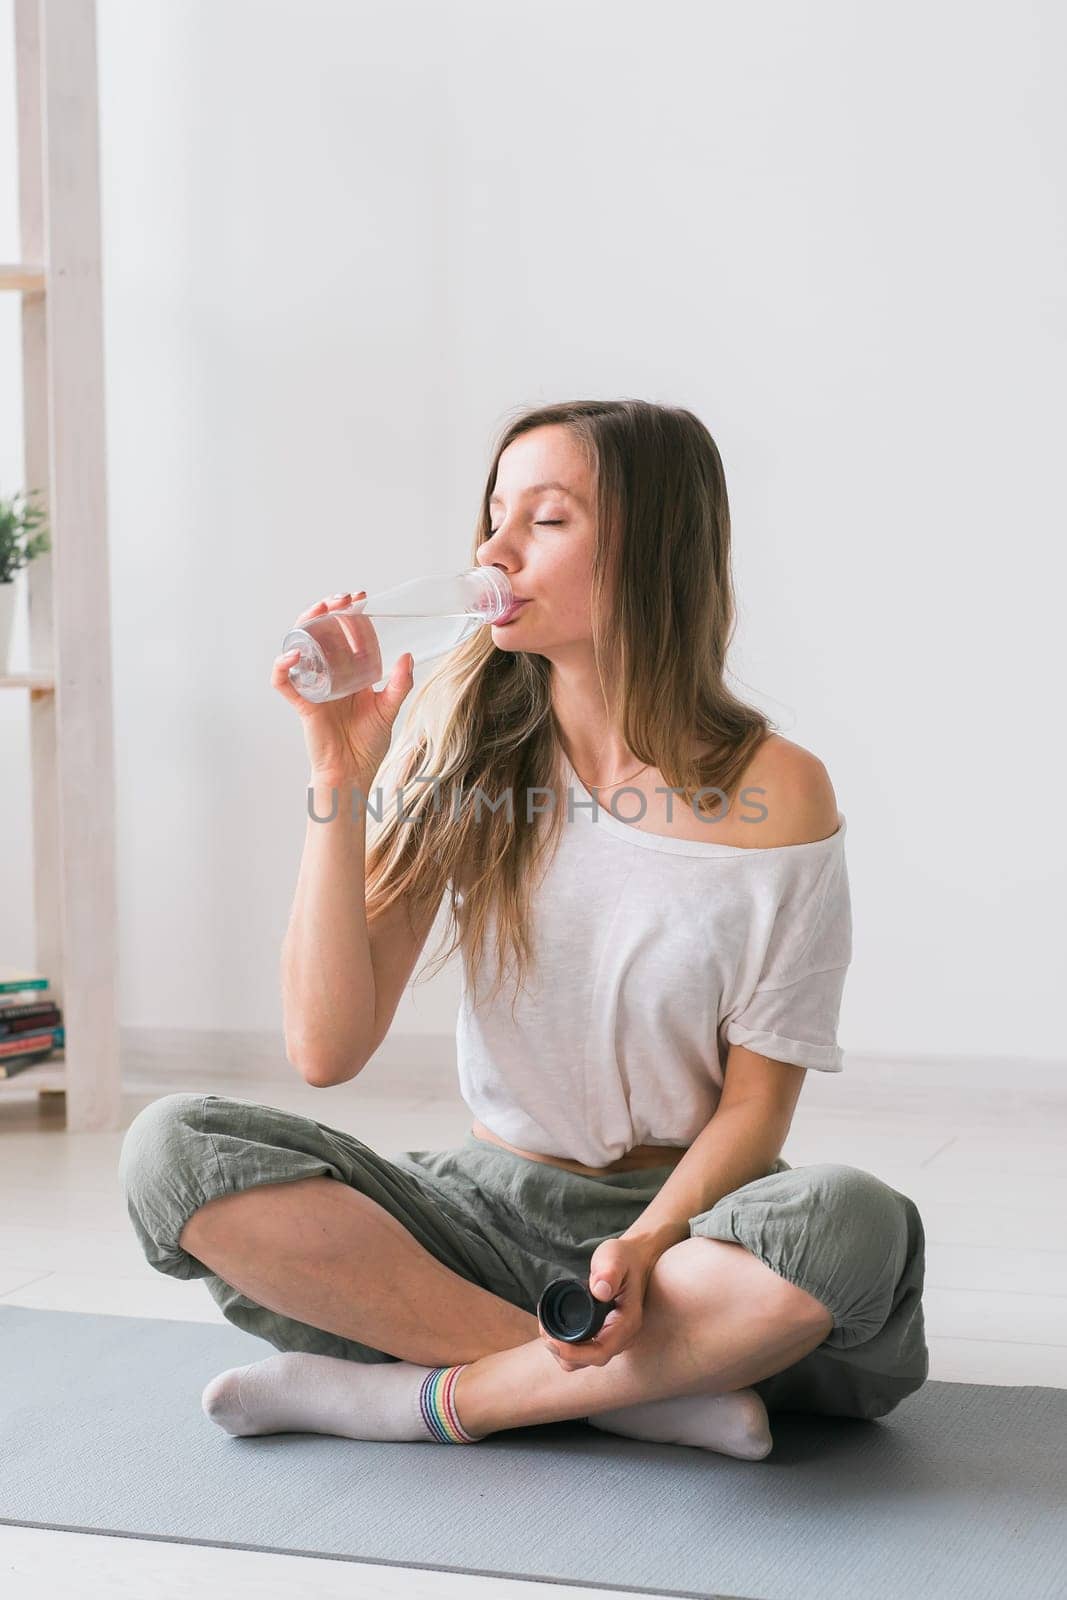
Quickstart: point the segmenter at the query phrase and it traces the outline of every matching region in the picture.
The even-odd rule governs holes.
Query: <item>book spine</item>
[[[46,1032],[33,1035],[23,1035],[16,1041],[0,1042],[0,1077],[11,1076],[14,1071],[22,1070],[19,1064],[27,1064],[27,1058],[40,1059],[64,1044],[65,1040],[65,1027],[59,1026]]]
[[[0,1062],[0,1080],[13,1078],[30,1067],[48,1060],[53,1052],[49,1049],[41,1052],[11,1060]]]
[[[0,1008],[0,1040],[27,1032],[40,1031],[46,1026],[61,1021],[61,1014],[58,1007],[50,1005],[39,1008],[32,1008],[31,1014],[12,1018]]]
[[[0,1017],[7,1018],[20,1016],[34,1013],[43,1009],[57,1005],[57,1001],[49,997],[36,997],[26,1001],[21,1001],[9,998],[0,1000]]]

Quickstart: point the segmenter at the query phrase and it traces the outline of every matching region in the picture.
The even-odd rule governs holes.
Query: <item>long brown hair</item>
[[[681,789],[688,804],[704,786],[715,786],[731,799],[752,756],[773,728],[765,714],[739,700],[724,683],[724,667],[735,624],[729,507],[722,461],[709,429],[689,410],[627,399],[556,404],[524,411],[504,427],[495,446],[475,533],[471,565],[491,530],[490,507],[500,455],[520,434],[545,425],[565,426],[587,457],[594,486],[596,525],[592,580],[592,643],[610,722],[636,758],[661,772],[667,785]],[[484,626],[446,656],[412,698],[401,736],[381,769],[381,821],[368,814],[367,913],[369,922],[404,895],[412,920],[449,901],[448,946],[426,973],[432,977],[459,947],[471,990],[476,992],[489,925],[496,920],[496,994],[510,955],[516,960],[516,999],[534,954],[527,922],[534,869],[552,859],[565,817],[563,803],[529,819],[527,793],[535,788],[560,794],[560,743],[551,701],[551,663],[540,654],[498,649]],[[699,805],[714,813],[722,801],[714,797]]]

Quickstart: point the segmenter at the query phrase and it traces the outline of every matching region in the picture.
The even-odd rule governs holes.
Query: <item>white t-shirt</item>
[[[739,1043],[766,1057],[832,1073],[843,1069],[836,1033],[845,974],[851,959],[851,915],[843,813],[836,832],[824,840],[769,848],[726,845],[711,837],[705,842],[655,835],[619,819],[637,812],[635,794],[618,795],[618,818],[594,801],[561,751],[564,777],[558,802],[564,817],[560,845],[531,898],[531,933],[537,958],[510,1014],[516,981],[509,965],[499,994],[487,1005],[494,978],[495,918],[491,919],[479,1009],[471,1008],[464,972],[456,1035],[460,1093],[474,1116],[501,1139],[523,1149],[601,1168],[642,1145],[689,1146],[709,1120],[719,1101],[729,1045]]]

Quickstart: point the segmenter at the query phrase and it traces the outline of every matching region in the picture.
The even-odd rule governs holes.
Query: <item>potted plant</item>
[[[10,498],[0,496],[0,671],[7,671],[15,603],[15,575],[19,569],[40,554],[50,549],[44,510],[35,502],[40,490],[32,490],[28,494],[20,491]]]

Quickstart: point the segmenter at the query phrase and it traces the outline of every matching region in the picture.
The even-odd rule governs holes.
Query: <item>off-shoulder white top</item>
[[[598,1167],[610,1165],[637,1145],[689,1146],[718,1105],[729,1045],[739,1043],[770,1058],[829,1073],[843,1070],[836,1034],[845,974],[851,959],[851,909],[845,851],[846,819],[839,811],[837,832],[822,840],[778,847],[744,847],[651,834],[608,812],[590,795],[561,751],[564,779],[559,801],[564,817],[560,846],[531,896],[536,961],[511,1013],[514,979],[510,967],[496,1000],[473,1008],[464,976],[456,1035],[460,1090],[473,1116],[503,1140],[520,1148]],[[492,986],[495,926],[487,942],[488,964],[478,984],[483,997]]]

